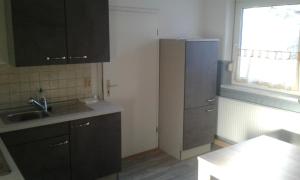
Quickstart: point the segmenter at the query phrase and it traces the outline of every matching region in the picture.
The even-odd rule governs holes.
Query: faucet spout
[[[47,101],[45,97],[43,97],[39,100],[35,100],[34,98],[30,98],[28,102],[33,105],[39,108],[45,112],[48,112],[48,106]]]

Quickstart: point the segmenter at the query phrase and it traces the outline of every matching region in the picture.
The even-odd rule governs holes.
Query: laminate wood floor
[[[140,155],[130,158],[123,160],[122,165],[123,166],[122,173],[119,174],[119,179],[122,180],[197,180],[197,173],[198,169],[197,164],[197,157],[188,160],[182,161],[177,160],[170,156],[158,150],[157,151],[153,151]],[[213,150],[219,149],[219,147],[214,146]]]

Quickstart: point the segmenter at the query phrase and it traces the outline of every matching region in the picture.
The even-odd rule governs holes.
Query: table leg
[[[198,159],[198,180],[211,180],[211,177],[210,170],[207,163],[206,163],[202,160]]]

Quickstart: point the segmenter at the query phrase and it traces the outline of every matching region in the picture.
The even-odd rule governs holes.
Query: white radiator
[[[288,111],[267,107],[258,105],[225,98],[220,97],[219,100],[218,130],[217,135],[228,140],[235,142],[240,142],[250,138],[252,138],[274,130],[283,129],[300,134],[300,113],[296,113]]]

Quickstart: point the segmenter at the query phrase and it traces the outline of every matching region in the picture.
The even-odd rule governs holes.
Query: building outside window
[[[300,2],[294,1],[289,4],[275,3],[264,3],[260,1],[256,3],[253,1],[238,1],[236,8],[234,50],[234,63],[233,84],[255,88],[300,95],[300,56],[299,52],[300,48]]]

